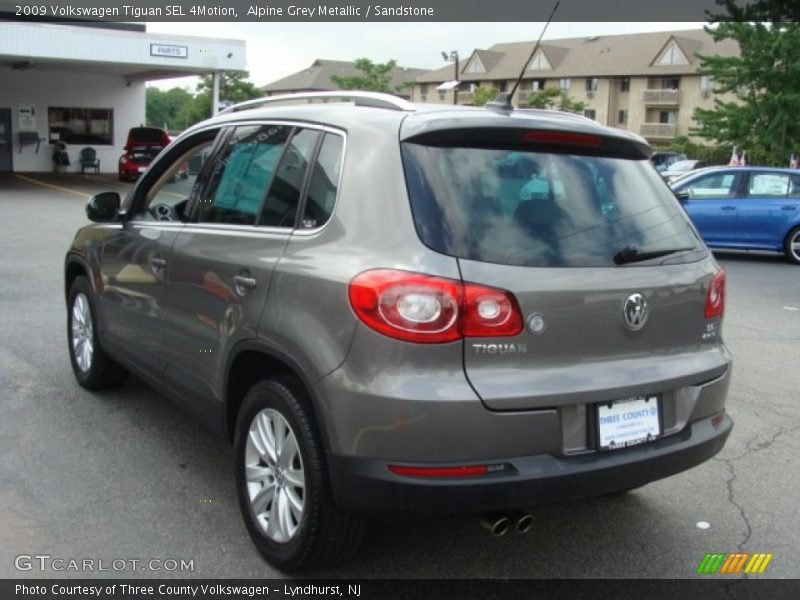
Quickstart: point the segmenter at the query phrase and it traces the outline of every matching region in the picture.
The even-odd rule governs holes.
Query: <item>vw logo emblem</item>
[[[623,305],[623,320],[626,327],[633,331],[638,331],[643,327],[647,319],[648,315],[647,303],[645,297],[640,293],[632,293],[625,301]]]

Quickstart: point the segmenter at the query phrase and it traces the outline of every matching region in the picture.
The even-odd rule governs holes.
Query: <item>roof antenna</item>
[[[528,58],[524,64],[518,78],[510,92],[502,92],[492,101],[484,105],[491,110],[502,113],[511,113],[513,110],[511,99],[518,88],[523,78],[528,66],[533,58],[548,27],[554,16],[560,4],[560,0],[558,0],[555,4],[547,20],[541,33]]]

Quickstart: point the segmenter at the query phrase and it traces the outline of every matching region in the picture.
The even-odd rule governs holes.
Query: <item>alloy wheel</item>
[[[265,535],[274,542],[285,543],[294,539],[301,524],[305,505],[305,476],[302,459],[295,433],[289,423],[279,411],[269,408],[256,413],[249,427],[244,459],[246,485],[251,507],[256,520]]]
[[[91,310],[88,299],[85,294],[80,293],[75,296],[72,308],[71,331],[71,342],[75,361],[80,371],[84,373],[88,372],[92,365],[94,349],[93,334],[93,326],[91,316]]]

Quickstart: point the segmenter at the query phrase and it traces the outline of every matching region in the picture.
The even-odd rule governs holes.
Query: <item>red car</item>
[[[129,132],[124,154],[119,159],[118,171],[120,181],[133,181],[148,168],[152,161],[171,141],[169,134],[164,129],[153,127],[133,127]]]

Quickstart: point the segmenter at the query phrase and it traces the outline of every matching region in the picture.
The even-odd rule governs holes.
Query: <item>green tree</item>
[[[499,89],[492,87],[478,87],[473,94],[473,102],[474,106],[483,106],[487,103],[495,99],[500,92]]]
[[[249,71],[227,71],[220,73],[219,96],[221,102],[240,102],[264,96],[259,90],[249,79]],[[207,94],[210,97],[213,87],[212,75],[205,75],[200,78],[200,81],[197,86],[197,91],[199,95]]]
[[[716,94],[730,94],[734,100],[715,98],[713,109],[696,108],[693,115],[696,124],[691,133],[720,144],[736,145],[746,150],[752,161],[756,156],[760,162],[783,165],[800,141],[800,25],[788,1],[759,1],[745,8],[739,8],[733,0],[721,0],[728,14],[710,16],[709,22],[717,26],[705,28],[717,40],[735,40],[741,49],[738,57],[698,56],[701,62],[700,73],[712,77]]]
[[[545,88],[534,93],[528,100],[528,106],[533,108],[546,109],[553,109],[567,112],[578,113],[582,113],[585,107],[585,103],[571,99],[565,92],[559,88]]]
[[[169,130],[183,129],[187,126],[176,118],[183,106],[192,101],[193,95],[186,90],[178,87],[163,91],[155,86],[146,88],[146,121],[149,126],[164,127]]]
[[[206,75],[201,77],[196,89],[197,93],[190,101],[182,105],[175,116],[176,120],[182,127],[186,127],[211,117],[211,97],[213,86],[212,75]],[[245,71],[230,71],[220,73],[219,99],[221,103],[229,102],[235,103],[260,97],[263,95],[253,83],[249,81],[249,73]]]
[[[367,58],[360,58],[355,61],[355,68],[362,74],[349,76],[332,75],[330,79],[341,90],[359,90],[389,93],[394,93],[406,85],[395,88],[391,85],[392,73],[397,64],[395,60],[391,60],[385,63],[375,63]]]

